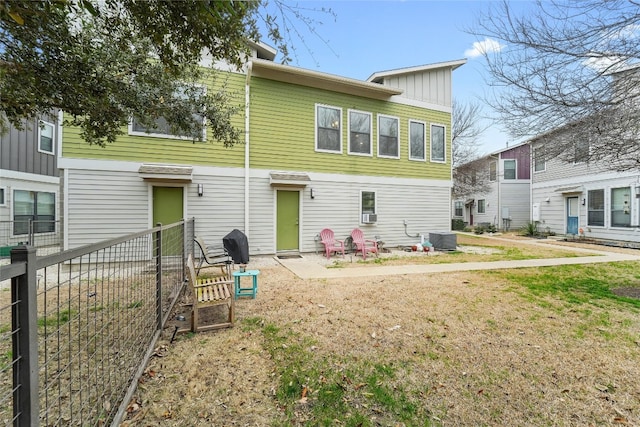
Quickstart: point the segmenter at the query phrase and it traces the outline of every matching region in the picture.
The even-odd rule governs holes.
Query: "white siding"
[[[402,97],[423,101],[444,106],[451,106],[452,100],[451,88],[452,86],[452,74],[451,69],[447,68],[416,73],[385,77],[385,85],[399,88],[404,90]]]
[[[527,224],[530,220],[531,215],[530,210],[530,186],[529,182],[520,182],[509,183],[503,182],[501,186],[501,209],[498,214],[502,221],[502,210],[506,208],[509,210],[509,216],[511,219],[510,226],[510,230],[516,230]],[[498,227],[503,227],[501,222]]]

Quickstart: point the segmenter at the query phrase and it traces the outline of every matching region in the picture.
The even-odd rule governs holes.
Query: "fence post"
[[[157,223],[158,230],[156,233],[156,300],[157,322],[157,329],[160,330],[162,329],[162,227],[162,223]]]
[[[37,320],[37,286],[36,249],[32,246],[19,246],[11,251],[11,263],[26,262],[26,274],[12,278],[11,287],[12,301],[15,305],[12,310],[12,330],[15,331],[12,340],[13,368],[13,398],[14,426],[39,426],[39,398]]]

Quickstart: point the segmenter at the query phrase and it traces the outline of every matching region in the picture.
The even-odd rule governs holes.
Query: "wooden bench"
[[[191,330],[194,332],[230,327],[234,326],[234,282],[228,273],[228,269],[226,274],[206,279],[197,279],[196,270],[192,255],[188,255],[187,268],[188,279],[193,301],[192,307]],[[227,308],[227,316],[226,321],[199,326],[199,310],[209,307],[219,306],[224,304]]]

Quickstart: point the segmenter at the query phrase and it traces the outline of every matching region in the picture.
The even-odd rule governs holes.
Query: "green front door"
[[[277,193],[276,248],[277,251],[294,251],[299,249],[299,191],[290,191],[278,190]]]
[[[168,225],[179,221],[183,219],[183,187],[159,187],[153,186],[153,226],[159,223],[163,225]],[[176,237],[175,233],[163,233],[163,255],[176,255],[182,252],[182,245],[175,242]]]

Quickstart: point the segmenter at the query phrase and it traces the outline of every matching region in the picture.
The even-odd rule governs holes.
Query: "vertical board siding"
[[[524,179],[528,180],[531,176],[531,162],[530,147],[528,144],[524,144],[505,151],[500,154],[502,159],[515,159],[517,167],[517,179]]]
[[[299,170],[332,173],[338,172],[353,175],[372,175],[437,179],[450,180],[450,155],[445,164],[408,161],[408,119],[414,119],[430,123],[440,123],[446,125],[446,152],[450,154],[450,115],[447,113],[388,102],[357,97],[257,78],[253,78],[251,89],[251,122],[250,129],[251,167],[259,169],[290,170]],[[315,107],[316,103],[342,108],[342,126],[343,154],[315,152]],[[349,109],[371,112],[373,125],[372,138],[373,156],[348,155],[348,138],[347,117]],[[400,159],[377,158],[377,114],[383,114],[399,117],[400,127]],[[427,133],[427,142],[431,139]],[[427,143],[427,153],[430,149]]]
[[[64,127],[64,157],[71,158],[120,160],[129,161],[143,161],[149,163],[191,164],[196,165],[242,166],[244,161],[244,144],[240,144],[231,148],[225,148],[222,143],[212,138],[211,131],[207,129],[207,140],[203,142],[194,142],[189,140],[128,135],[128,129],[123,128],[123,134],[113,143],[104,148],[97,146],[89,146],[81,137],[79,128]],[[234,126],[244,133],[244,118],[245,76],[241,74],[224,73],[225,78],[233,105],[239,107],[238,113],[232,119]],[[214,90],[215,82],[209,81],[209,90]]]
[[[38,151],[39,146],[38,133],[39,119],[34,119],[24,122],[24,129],[18,129],[10,124],[7,132],[0,134],[0,169],[56,177],[58,176],[56,151],[59,138],[58,131],[58,126],[54,126],[54,154],[42,153]],[[47,116],[42,119],[55,125],[58,122],[56,116]]]
[[[404,89],[403,97],[449,107],[452,102],[452,73],[450,69],[437,69],[425,71],[421,73],[413,73],[386,77],[384,83],[387,86]]]

